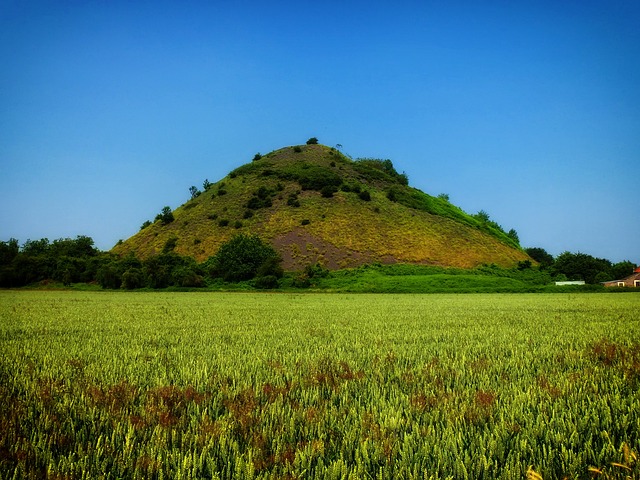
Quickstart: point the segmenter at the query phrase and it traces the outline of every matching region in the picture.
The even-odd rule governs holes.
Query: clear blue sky
[[[217,180],[255,155],[302,142],[313,136],[329,146],[340,144],[349,156],[391,159],[398,170],[407,172],[411,185],[431,194],[448,193],[452,202],[471,214],[483,209],[506,230],[515,228],[524,247],[542,247],[555,256],[565,250],[621,261],[640,262],[640,2],[634,1],[257,1],[169,2],[165,1],[0,1],[0,240],[91,236],[103,251],[137,232],[144,220],[152,220],[165,204],[174,209],[189,198],[189,186]]]

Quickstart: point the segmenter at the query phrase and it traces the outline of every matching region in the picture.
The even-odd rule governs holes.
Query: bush
[[[307,140],[306,144],[309,145],[313,145],[318,144],[318,139],[315,137],[311,137],[311,138]]]
[[[168,224],[174,221],[174,217],[169,206],[164,206],[160,214],[157,215],[155,219],[160,221],[164,225]]]
[[[309,277],[305,273],[301,273],[295,277],[294,278],[292,282],[292,286],[295,288],[309,288],[311,285],[311,281]]]
[[[221,227],[225,227],[229,225],[229,220],[227,219],[220,219],[218,223],[219,226]]]
[[[96,278],[98,282],[103,289],[119,289],[121,285],[122,281],[122,276],[118,270],[117,265],[113,262],[104,265],[98,269],[97,273]]]
[[[255,281],[254,286],[259,289],[275,289],[279,288],[279,279],[272,275],[266,275],[268,276],[257,277]]]
[[[320,191],[326,186],[332,186],[339,187],[342,183],[342,178],[335,172],[327,168],[317,165],[304,164],[295,169],[290,169],[282,173],[283,179],[296,180],[303,190],[309,190]]]
[[[172,284],[179,287],[200,287],[204,286],[204,278],[196,272],[194,268],[190,266],[185,265],[183,266],[179,266],[174,268],[171,274]]]
[[[334,194],[338,191],[337,187],[333,185],[326,185],[320,190],[322,197],[327,198],[332,198]]]
[[[370,191],[364,190],[359,193],[359,198],[364,201],[371,201],[371,196],[369,192]]]
[[[162,251],[164,253],[168,253],[173,251],[177,245],[178,238],[174,236],[175,237],[171,237],[166,241]]]
[[[121,288],[129,290],[141,288],[144,286],[144,277],[141,270],[138,268],[129,268],[122,276],[122,281]]]
[[[300,205],[300,203],[298,199],[298,194],[296,193],[291,193],[288,197],[287,201],[287,205],[295,207],[299,207]]]
[[[305,267],[304,272],[309,278],[326,278],[329,274],[329,270],[321,264],[317,262],[318,263],[308,265]]]
[[[226,281],[241,281],[253,279],[264,264],[280,263],[280,257],[272,246],[264,242],[256,235],[238,234],[222,245],[216,254],[205,262],[205,268],[209,269],[212,276],[220,276]],[[273,272],[266,268],[260,272]]]

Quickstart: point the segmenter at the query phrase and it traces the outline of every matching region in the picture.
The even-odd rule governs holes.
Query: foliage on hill
[[[315,143],[283,148],[264,155],[256,154],[251,161],[231,171],[228,176],[215,183],[205,180],[203,192],[191,187],[189,200],[173,211],[170,222],[165,208],[154,222],[146,222],[137,234],[115,246],[112,252],[119,255],[134,253],[142,259],[159,254],[170,239],[175,239],[175,252],[202,261],[215,254],[222,244],[238,233],[255,234],[271,243],[281,256],[285,270],[301,270],[308,264],[319,262],[332,269],[352,267],[378,261],[385,263],[414,263],[468,268],[491,263],[508,267],[531,258],[520,248],[515,231],[507,233],[487,216],[469,215],[448,201],[447,196],[434,197],[409,186],[406,174],[397,172],[391,161],[367,158],[352,160],[337,150]]]

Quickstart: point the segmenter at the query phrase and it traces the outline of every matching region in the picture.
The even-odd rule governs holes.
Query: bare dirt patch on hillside
[[[283,269],[291,271],[303,270],[307,265],[318,263],[329,269],[335,269],[350,268],[365,264],[376,262],[385,263],[397,263],[396,259],[390,256],[381,257],[374,253],[360,252],[338,248],[329,242],[311,235],[303,228],[297,228],[292,231],[274,238],[272,244],[281,253],[283,261]]]

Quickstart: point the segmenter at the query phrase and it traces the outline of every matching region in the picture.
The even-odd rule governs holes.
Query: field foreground
[[[66,292],[0,291],[0,478],[225,478],[405,478],[504,479],[529,478],[640,478],[640,296],[632,294],[380,295]]]

